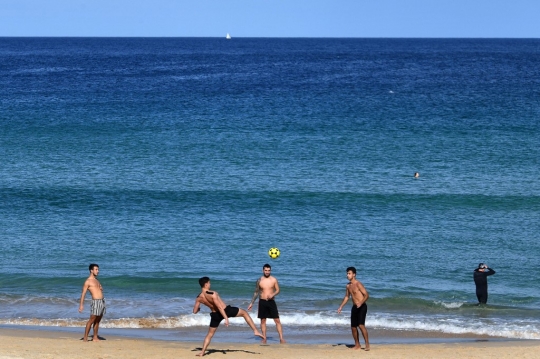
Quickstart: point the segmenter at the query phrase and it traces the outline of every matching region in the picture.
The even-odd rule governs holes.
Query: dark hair
[[[267,268],[271,269],[271,265],[267,263],[263,265],[263,269],[266,268]]]
[[[202,277],[199,279],[199,283],[201,287],[201,288],[205,286],[204,285],[210,281],[210,278],[205,276],[206,277]]]
[[[347,272],[351,271],[352,273],[356,275],[356,268],[354,267],[348,267],[346,271]]]
[[[94,267],[98,267],[99,269],[99,265],[94,263],[93,263],[89,265],[89,271],[92,271]]]

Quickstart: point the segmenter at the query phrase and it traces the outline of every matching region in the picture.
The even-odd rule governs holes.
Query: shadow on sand
[[[225,349],[221,350],[217,349],[207,349],[205,356],[217,353],[226,354],[239,352],[243,353],[260,355],[262,353],[253,352],[245,350],[237,350]],[[203,349],[201,348],[196,348],[191,351],[200,351]]]
[[[331,346],[336,347],[341,346],[345,346],[350,349],[354,347],[354,344],[349,344],[341,343],[337,343],[339,344],[334,344]],[[365,347],[362,347],[362,350],[365,350]]]
[[[93,341],[93,335],[89,335],[88,340],[89,341]],[[98,339],[101,341],[102,340],[106,340],[106,338],[99,336],[98,335]],[[84,338],[84,337],[80,339],[81,340],[85,339]]]

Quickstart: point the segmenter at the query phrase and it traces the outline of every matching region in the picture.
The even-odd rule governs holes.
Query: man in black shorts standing
[[[369,351],[370,349],[368,333],[365,327],[365,320],[367,312],[367,306],[366,302],[369,298],[369,294],[361,282],[356,279],[356,271],[355,267],[347,267],[347,278],[350,282],[346,287],[346,293],[342,302],[337,311],[340,313],[343,307],[352,295],[353,305],[351,312],[351,323],[352,335],[356,344],[352,349],[356,350],[361,349],[361,344],[360,346],[358,328],[360,330],[365,341],[365,350]]]
[[[226,306],[216,291],[210,291],[210,279],[207,277],[203,277],[198,280],[201,287],[201,293],[197,296],[193,310],[193,314],[197,314],[200,310],[200,305],[203,304],[210,308],[211,312],[210,314],[211,318],[209,331],[204,341],[202,351],[197,356],[203,356],[210,342],[222,320],[225,319],[225,325],[229,326],[229,317],[243,317],[248,325],[250,326],[256,336],[260,337],[264,340],[265,338],[257,329],[253,321],[247,312],[236,307]]]
[[[261,320],[261,329],[263,337],[263,343],[266,343],[266,324],[267,318],[272,318],[275,322],[277,331],[280,339],[280,343],[286,343],[283,337],[283,332],[276,303],[274,299],[276,295],[278,295],[280,291],[278,281],[275,277],[271,276],[271,267],[268,263],[263,266],[263,275],[257,281],[255,291],[250,304],[248,307],[248,312],[252,307],[254,302],[259,295],[260,297],[258,311],[258,316]]]

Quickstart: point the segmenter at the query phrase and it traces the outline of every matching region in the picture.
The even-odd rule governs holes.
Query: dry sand
[[[289,358],[299,359],[346,358],[460,358],[540,358],[540,341],[496,341],[478,340],[463,343],[435,344],[398,344],[372,345],[370,351],[354,351],[343,345],[320,344],[314,345],[286,344],[274,344],[268,345],[212,342],[205,357],[213,359],[252,358],[276,359]],[[37,359],[76,359],[143,358],[147,359],[192,358],[200,351],[201,342],[179,342],[135,339],[119,337],[109,337],[99,342],[82,342],[81,335],[74,333],[11,329],[0,329],[0,359]]]

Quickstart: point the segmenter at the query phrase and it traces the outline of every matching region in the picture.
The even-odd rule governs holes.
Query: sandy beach
[[[210,358],[316,358],[355,358],[359,357],[384,358],[476,358],[484,357],[493,358],[540,358],[540,342],[520,340],[512,341],[482,340],[471,340],[473,341],[430,344],[372,344],[370,351],[354,351],[348,348],[346,344],[318,344],[312,345],[300,344],[268,345],[237,343],[212,342],[206,356]],[[97,359],[118,358],[122,359],[135,358],[193,358],[200,350],[202,342],[179,342],[126,338],[107,335],[101,342],[83,342],[79,333],[13,329],[0,329],[0,359],[66,358]]]

